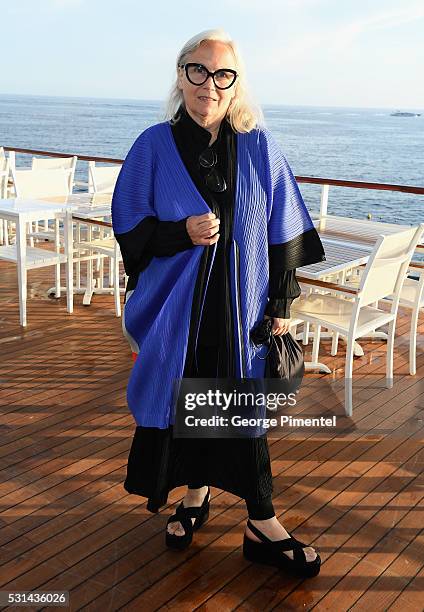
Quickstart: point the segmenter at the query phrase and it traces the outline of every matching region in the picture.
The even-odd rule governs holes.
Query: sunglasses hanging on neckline
[[[218,159],[216,151],[210,147],[207,147],[199,156],[199,164],[202,168],[209,169],[209,171],[204,178],[207,186],[212,192],[219,193],[225,191],[227,187],[226,181],[222,175],[215,167],[217,163]]]

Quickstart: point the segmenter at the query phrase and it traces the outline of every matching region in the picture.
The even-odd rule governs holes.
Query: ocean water
[[[424,117],[391,117],[389,109],[368,109],[264,105],[263,109],[267,126],[275,136],[295,175],[398,184],[424,186]],[[134,140],[146,127],[163,120],[163,102],[129,100],[0,95],[0,145],[107,157],[124,158]],[[330,187],[329,213],[365,219],[369,215],[375,220],[412,224],[424,221],[424,196],[396,192]],[[319,209],[321,186],[300,183],[300,190],[311,213],[316,213]],[[79,162],[77,169],[77,180],[87,180],[87,163]],[[30,165],[30,155],[17,155],[18,166]]]

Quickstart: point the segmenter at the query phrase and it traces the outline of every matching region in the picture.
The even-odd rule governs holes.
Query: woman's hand
[[[188,217],[186,224],[187,231],[194,245],[201,245],[208,246],[213,244],[218,241],[220,234],[218,233],[220,220],[218,219],[214,213],[210,212],[202,215],[192,216]]]
[[[271,317],[267,315],[264,315],[264,318],[267,319],[271,318],[273,319],[273,323],[272,332],[274,335],[282,335],[288,333],[290,325],[291,319],[285,319],[281,318]]]

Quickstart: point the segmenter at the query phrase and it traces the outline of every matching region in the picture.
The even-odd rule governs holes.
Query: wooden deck
[[[0,262],[1,433],[0,454],[2,478],[0,510],[1,590],[68,590],[72,610],[235,610],[422,610],[423,597],[423,426],[424,322],[421,318],[417,376],[407,376],[409,311],[400,310],[396,340],[394,389],[384,389],[384,343],[363,341],[365,356],[354,360],[354,418],[343,417],[342,392],[332,389],[330,382],[343,376],[343,346],[335,359],[329,355],[329,343],[323,341],[320,358],[334,370],[334,377],[309,374],[302,389],[302,400],[292,412],[318,416],[335,410],[338,420],[337,430],[285,430],[279,438],[270,440],[274,481],[274,504],[286,527],[316,546],[324,560],[320,575],[304,582],[267,567],[249,564],[240,554],[246,514],[243,501],[232,495],[213,488],[210,519],[195,536],[192,546],[181,554],[165,549],[164,528],[175,502],[182,498],[183,489],[175,489],[169,497],[170,505],[155,516],[147,511],[144,498],[127,494],[122,486],[134,425],[124,397],[131,362],[129,348],[121,333],[121,320],[114,317],[113,296],[95,296],[90,307],[82,307],[82,296],[76,296],[74,315],[66,314],[65,299],[51,300],[43,294],[53,283],[53,268],[29,273],[28,327],[23,331],[18,322],[16,267]]]

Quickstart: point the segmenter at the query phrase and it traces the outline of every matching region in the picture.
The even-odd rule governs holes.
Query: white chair
[[[59,169],[41,170],[14,170],[13,175],[16,193],[16,197],[21,198],[41,198],[66,196],[70,194],[69,181],[69,171],[59,167]],[[40,232],[38,228],[38,222],[36,222],[34,230],[29,230],[27,234],[30,240],[31,246],[34,246],[34,239],[55,240],[56,229],[57,221],[54,229],[49,229],[46,220],[44,220],[45,228]]]
[[[77,156],[70,157],[32,157],[32,170],[51,170],[62,169],[66,171],[68,178],[68,192],[70,195],[73,191],[76,166],[77,160]],[[38,232],[38,222],[35,223],[34,234],[32,235],[32,239],[36,238],[48,240],[51,234],[49,231],[48,221],[44,219],[43,229],[44,233],[42,234]],[[46,231],[48,235],[44,235]]]
[[[1,166],[1,161],[7,159],[9,163],[9,174],[6,185],[6,189],[4,197],[6,198],[13,197],[16,195],[14,186],[13,181],[13,171],[15,167],[15,151],[8,150],[8,157],[6,157],[6,153],[3,147],[0,147],[0,164]]]
[[[97,226],[94,222],[88,223],[87,240],[83,241],[79,229],[77,229],[77,236],[80,238],[74,243],[74,247],[80,254],[86,253],[89,254],[80,258],[87,261],[87,286],[82,304],[89,306],[94,288],[93,269],[93,260],[100,258],[101,262],[99,269],[99,276],[100,284],[98,287],[102,292],[109,291],[103,288],[103,258],[109,257],[109,281],[110,291],[114,292],[115,312],[117,317],[121,317],[121,305],[120,294],[121,296],[119,266],[122,259],[119,246],[114,236],[102,236],[98,238],[93,238],[93,228],[100,227],[103,231],[103,226]],[[77,285],[79,281],[79,272],[77,266]]]
[[[14,170],[13,175],[16,191],[17,198],[40,198],[52,196],[60,196],[69,195],[69,188],[68,173],[63,169],[55,169],[51,170]]]
[[[9,174],[9,160],[5,157],[0,157],[0,198],[7,198],[7,190]]]
[[[424,265],[417,263],[411,263],[408,274],[415,275],[418,273],[418,278],[407,276],[402,287],[400,294],[399,305],[411,310],[409,355],[409,369],[410,375],[416,375],[416,343],[417,337],[418,321],[420,310],[424,308]],[[359,269],[354,271],[346,283],[347,286],[358,286],[361,280],[363,269]],[[394,296],[388,296],[381,301],[386,302],[391,302]],[[337,342],[333,353],[331,354],[337,354]]]
[[[9,160],[3,155],[4,151],[2,147],[0,147],[0,199],[7,199],[8,189],[9,167]],[[0,244],[9,244],[9,228],[7,220],[0,219]]]
[[[416,348],[418,321],[420,310],[424,308],[424,270],[422,270],[418,280],[416,279],[407,277],[402,288],[400,295],[400,305],[407,308],[411,309],[410,335],[409,358],[409,367],[410,375],[416,375]]]
[[[55,169],[51,170],[14,170],[14,181],[17,197],[20,198],[34,199],[54,196],[65,196],[69,195],[69,173],[63,169]],[[54,229],[42,232],[28,230],[27,235],[30,239],[30,246],[34,247],[34,236],[50,238],[55,242],[55,251],[60,254],[61,239],[59,227],[59,220],[55,218],[54,225]],[[56,285],[55,293],[56,297],[60,297],[60,262],[56,266]]]
[[[89,174],[88,189],[89,193],[113,193],[116,181],[119,173],[121,169],[121,165],[113,165],[109,164],[104,166],[97,166],[94,161],[89,161]]]
[[[110,276],[110,286],[113,287],[115,298],[115,311],[117,316],[121,316],[119,274],[119,263],[122,259],[120,253],[119,248],[112,234],[112,231],[106,232],[103,226],[99,226],[99,239],[92,239],[93,225],[89,229],[89,240],[92,244],[89,251],[104,256],[96,261],[101,280],[103,277],[103,257],[109,257],[109,268],[114,271]],[[88,168],[89,173],[88,180],[88,189],[89,193],[113,193],[116,181],[119,173],[121,169],[121,165],[110,165],[100,166],[96,165],[95,161],[89,161]],[[90,269],[86,272],[90,276]],[[87,298],[87,304],[90,298]],[[91,263],[89,267],[93,267]]]
[[[109,284],[113,290],[114,295],[115,311],[117,317],[121,317],[121,306],[120,297],[121,293],[120,286],[120,281],[119,266],[122,259],[118,243],[114,237],[101,238],[93,240],[90,244],[90,251],[94,254],[109,258],[109,269],[110,273]],[[103,279],[103,266],[100,269],[100,278]]]
[[[318,338],[321,326],[347,337],[345,372],[345,413],[351,417],[353,407],[352,396],[353,347],[355,340],[384,325],[389,324],[387,345],[386,368],[387,388],[393,387],[393,349],[395,325],[401,291],[412,256],[424,230],[424,224],[393,235],[380,236],[370,256],[361,279],[358,289],[341,285],[327,285],[328,289],[339,295],[319,294],[313,293],[294,300],[292,307],[292,316],[316,326],[316,334]],[[390,313],[369,305],[392,294],[393,297]],[[297,278],[303,285],[321,286],[321,283],[303,278]]]
[[[69,189],[69,193],[72,193],[74,184],[74,179],[77,160],[77,156],[70,157],[38,157],[32,157],[32,170],[48,170],[63,169],[68,173]]]
[[[10,173],[12,168],[14,167],[15,152],[9,151],[9,155],[7,158],[4,147],[0,147],[0,198],[6,199],[14,194],[13,180]],[[0,220],[0,244],[8,245],[11,237],[10,234],[10,229],[12,225],[5,219]]]

